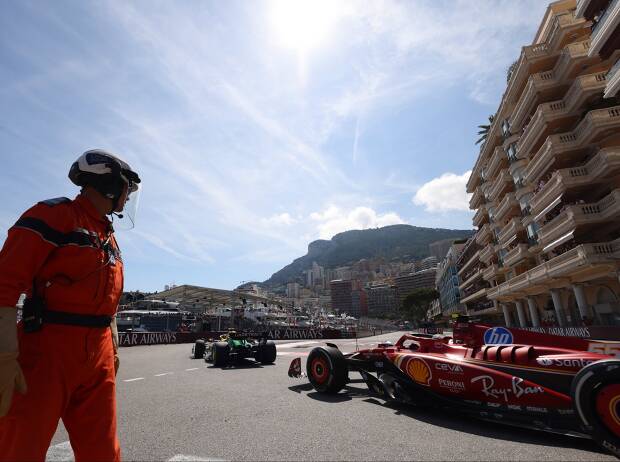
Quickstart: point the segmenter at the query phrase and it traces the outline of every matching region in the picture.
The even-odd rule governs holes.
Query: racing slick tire
[[[267,340],[266,343],[259,346],[255,360],[263,364],[273,364],[276,360],[277,353],[276,348],[275,342],[271,340]]]
[[[192,349],[192,355],[193,359],[202,359],[204,356],[206,347],[205,344],[205,340],[203,339],[197,339]]]
[[[330,346],[324,347],[317,347],[312,350],[308,356],[307,363],[307,375],[309,380],[316,391],[323,393],[336,394],[345,386],[348,381],[348,366],[344,357],[340,350]]]
[[[213,365],[216,367],[223,367],[227,365],[229,361],[229,357],[230,347],[227,342],[216,342],[213,346]]]
[[[593,439],[604,448],[620,458],[620,360],[614,359],[608,359],[595,362],[581,369],[575,376],[572,382],[571,393],[575,409],[580,418],[583,425]]]

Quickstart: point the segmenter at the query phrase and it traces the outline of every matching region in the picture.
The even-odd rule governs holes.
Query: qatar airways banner
[[[604,326],[589,326],[587,327],[523,327],[518,329],[533,331],[534,332],[559,336],[574,337],[596,340],[609,340],[620,341],[620,327]]]
[[[213,331],[210,332],[119,332],[119,346],[125,347],[132,346],[162,344],[193,343],[198,339],[216,339],[227,332],[221,331]],[[317,339],[335,339],[355,336],[355,332],[344,332],[334,329],[311,329],[289,328],[279,328],[266,331],[267,338],[274,340]],[[246,333],[252,337],[257,337],[263,334],[263,332]]]

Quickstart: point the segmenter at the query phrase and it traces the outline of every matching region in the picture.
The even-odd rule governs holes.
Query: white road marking
[[[61,462],[65,462],[74,461],[74,455],[69,441],[50,446],[47,452],[45,459],[46,461]]]
[[[168,372],[164,373],[156,374],[153,376],[158,377],[168,375],[170,375],[174,373],[172,372]]]
[[[223,461],[226,459],[212,458],[203,458],[195,456],[186,455],[180,454],[178,454],[167,460],[169,461],[167,462],[173,462],[198,461],[202,462],[203,461],[209,461],[218,462]]]
[[[192,371],[200,369],[198,368],[189,368],[184,370],[188,371]]]
[[[280,344],[276,344],[276,348],[285,348],[297,346],[311,345],[313,344],[322,343],[318,341],[307,341],[305,342],[299,342]]]
[[[126,379],[122,381],[127,382],[131,382],[135,381],[144,380],[144,378],[142,377],[137,377],[139,378]]]
[[[303,352],[303,351],[301,352],[277,352],[277,356],[306,356],[310,353],[306,352]]]

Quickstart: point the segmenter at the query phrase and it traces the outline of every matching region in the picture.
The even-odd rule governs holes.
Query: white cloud
[[[289,213],[285,212],[286,213],[277,214],[270,217],[261,219],[262,223],[267,226],[273,225],[278,226],[283,226],[281,225],[289,226],[293,224],[296,220],[291,217]]]
[[[360,206],[353,209],[347,212],[334,205],[330,205],[324,212],[315,212],[310,215],[311,219],[320,222],[317,227],[320,238],[325,239],[329,239],[338,233],[349,230],[366,229],[406,223],[403,219],[394,212],[390,212],[383,214],[379,214],[371,208]]]
[[[471,194],[466,193],[466,184],[472,172],[468,171],[463,174],[459,175],[452,173],[444,173],[439,177],[431,180],[420,187],[413,198],[413,203],[417,205],[424,205],[427,212],[443,212],[455,210],[460,211],[465,211],[469,210],[469,201]]]

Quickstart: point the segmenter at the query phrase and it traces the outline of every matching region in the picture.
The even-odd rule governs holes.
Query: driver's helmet
[[[101,149],[94,149],[84,152],[72,165],[68,175],[70,180],[77,186],[91,186],[101,194],[113,201],[113,211],[117,209],[119,201],[123,193],[125,186],[127,187],[128,197],[135,195],[139,191],[140,177],[128,164],[117,156]],[[137,199],[133,200],[137,203]]]

